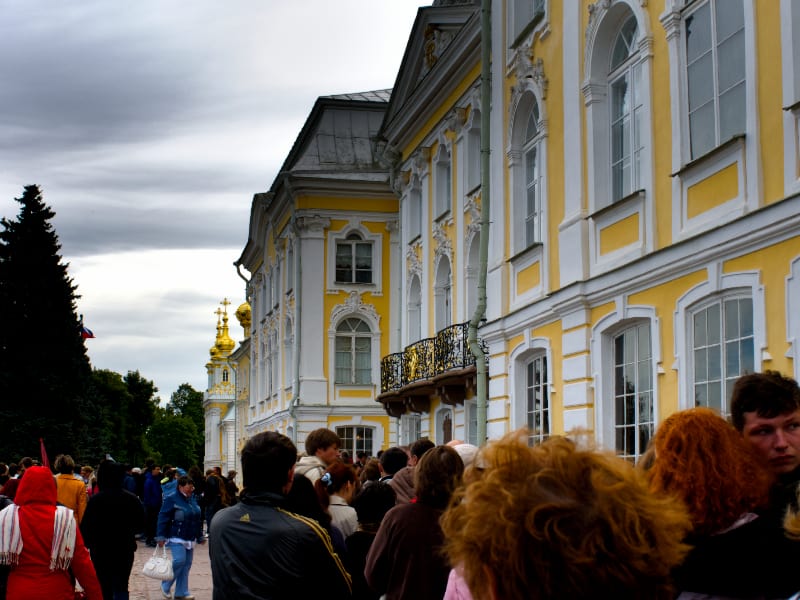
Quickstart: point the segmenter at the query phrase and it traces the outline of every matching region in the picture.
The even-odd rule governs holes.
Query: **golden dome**
[[[245,337],[248,338],[252,322],[252,315],[251,306],[246,301],[240,305],[235,312],[235,315],[245,333]]]

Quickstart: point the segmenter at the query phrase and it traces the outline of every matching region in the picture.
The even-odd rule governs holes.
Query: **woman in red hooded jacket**
[[[88,552],[84,545],[71,510],[56,504],[57,488],[51,471],[45,467],[32,467],[27,469],[19,485],[15,498],[16,504],[7,507],[0,514],[0,564],[12,565],[7,588],[7,600],[73,600],[75,596],[70,570],[84,589],[88,600],[102,600],[102,593]]]

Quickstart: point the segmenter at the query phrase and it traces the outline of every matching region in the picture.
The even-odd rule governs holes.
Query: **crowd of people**
[[[0,464],[0,600],[48,599],[126,600],[138,538],[150,547],[165,546],[170,550],[174,578],[161,584],[162,597],[192,600],[188,579],[195,545],[205,543],[207,529],[216,512],[237,502],[239,490],[235,482],[236,472],[232,470],[224,477],[219,467],[209,469],[204,476],[198,466],[192,466],[188,473],[182,468],[158,464],[149,458],[143,468],[130,467],[109,458],[96,466],[78,465],[70,455],[60,454],[54,460],[52,470],[29,457],[8,465]]]
[[[406,447],[389,447],[373,459],[362,452],[350,458],[335,431],[323,428],[308,433],[303,456],[288,437],[272,431],[250,437],[241,452],[243,489],[239,493],[233,472],[224,477],[219,468],[203,473],[147,463],[140,482],[121,465],[105,460],[96,470],[97,489],[91,492],[70,456],[56,458],[56,474],[23,458],[18,469],[24,474],[7,480],[0,493],[11,492],[11,503],[0,512],[0,562],[10,567],[7,598],[72,598],[76,579],[88,598],[125,598],[138,533],[147,543],[171,549],[174,578],[161,584],[163,598],[190,598],[189,577],[195,546],[208,540],[214,599],[311,598],[374,600],[448,600],[540,598],[695,599],[795,599],[800,597],[800,507],[800,386],[775,371],[742,376],[733,387],[728,417],[702,406],[677,412],[662,420],[647,450],[635,464],[580,439],[557,435],[531,446],[526,430],[513,432],[480,448],[456,440],[441,446],[423,438]]]

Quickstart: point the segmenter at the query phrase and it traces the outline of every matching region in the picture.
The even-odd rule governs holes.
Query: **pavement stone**
[[[148,547],[143,541],[137,541],[137,550],[134,556],[134,562],[129,581],[130,600],[162,600],[160,581],[144,576],[142,570],[145,562],[152,556],[153,548]],[[189,586],[191,594],[198,600],[212,600],[213,587],[208,547],[208,542],[195,546],[193,561],[189,576]]]

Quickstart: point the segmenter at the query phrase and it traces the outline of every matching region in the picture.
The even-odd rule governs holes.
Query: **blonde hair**
[[[474,597],[486,597],[492,586],[499,598],[591,598],[654,599],[671,597],[670,572],[690,550],[682,541],[690,526],[686,512],[678,500],[649,493],[642,475],[629,463],[609,453],[579,448],[567,438],[554,437],[533,448],[526,444],[524,430],[487,445],[478,456],[483,468],[472,475],[472,482],[458,491],[442,520],[446,550],[452,563],[463,565],[465,579]]]

